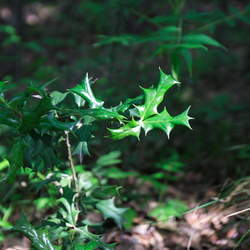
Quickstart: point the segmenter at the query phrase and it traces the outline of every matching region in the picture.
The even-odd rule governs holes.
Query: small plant
[[[154,129],[161,129],[169,136],[173,128],[177,125],[182,125],[190,128],[188,110],[176,116],[171,116],[165,107],[160,113],[157,108],[162,102],[168,90],[179,83],[174,78],[160,70],[160,79],[157,86],[148,89],[142,88],[144,97],[129,99],[117,106],[109,108],[105,107],[104,101],[97,99],[94,94],[91,87],[93,82],[87,75],[82,82],[64,93],[56,91],[50,93],[46,90],[49,83],[40,86],[30,85],[20,94],[15,96],[11,99],[7,99],[5,93],[10,90],[10,85],[5,82],[0,82],[0,123],[10,128],[11,138],[9,142],[13,145],[8,157],[8,172],[2,181],[8,186],[20,181],[27,175],[31,189],[38,191],[42,189],[47,189],[48,195],[53,193],[53,199],[45,198],[37,201],[38,207],[43,207],[43,202],[50,202],[56,207],[55,212],[43,221],[36,228],[31,225],[25,215],[21,217],[17,225],[11,229],[22,233],[31,240],[34,249],[112,249],[114,245],[105,243],[99,234],[105,231],[103,222],[95,223],[88,220],[86,216],[90,211],[102,214],[105,219],[111,219],[118,227],[122,228],[125,222],[124,215],[128,209],[115,206],[115,198],[118,193],[118,187],[103,184],[101,171],[106,164],[110,165],[119,162],[119,152],[115,152],[99,159],[93,171],[87,171],[81,163],[84,155],[89,153],[88,144],[94,135],[93,127],[100,125],[96,121],[103,120],[117,121],[118,128],[108,128],[111,139],[122,139],[128,136],[134,136],[138,138],[144,129],[145,134]],[[80,165],[76,165],[75,161],[79,161]],[[137,104],[139,99],[142,104]],[[112,171],[108,174],[112,176]]]
[[[209,46],[226,49],[222,44],[203,31],[217,23],[215,20],[222,18],[222,22],[227,19],[222,14],[215,11],[211,12],[200,13],[193,10],[193,9],[186,13],[185,7],[187,2],[186,0],[169,0],[165,3],[171,11],[165,15],[147,16],[138,14],[139,18],[147,24],[149,24],[154,27],[141,34],[126,33],[114,35],[100,35],[99,40],[94,46],[106,46],[112,44],[119,44],[123,46],[132,46],[148,44],[147,49],[151,52],[149,58],[152,58],[156,56],[163,56],[169,64],[171,68],[171,72],[175,79],[179,80],[184,70],[188,71],[189,75],[192,76],[193,70],[193,58],[194,54],[193,51],[208,51]],[[205,22],[205,26],[197,27],[197,20],[201,23]]]

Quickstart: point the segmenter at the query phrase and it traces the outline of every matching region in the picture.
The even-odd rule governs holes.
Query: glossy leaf
[[[75,227],[77,223],[78,217],[80,211],[75,208],[75,204],[74,203],[70,204],[65,198],[61,198],[59,201],[63,204],[64,208],[65,209],[60,209],[60,212],[64,219],[65,219],[66,223],[67,226],[71,227]]]
[[[122,139],[128,136],[134,136],[138,138],[138,140],[140,135],[141,129],[142,127],[138,121],[133,120],[133,117],[132,120],[127,123],[123,126],[117,129],[107,129],[110,131],[112,139],[118,139],[116,140]]]
[[[145,119],[153,115],[158,113],[157,109],[159,104],[162,102],[165,94],[170,88],[178,83],[177,81],[173,79],[170,75],[166,75],[160,68],[160,79],[157,88],[150,88],[148,89],[142,88],[145,98],[145,102],[143,106],[138,106],[136,107],[138,110],[142,119]]]
[[[51,243],[50,240],[45,232],[40,232],[35,229],[27,220],[25,216],[22,216],[20,220],[18,222],[17,226],[14,227],[13,230],[16,231],[23,233],[31,242],[33,247],[38,250],[55,250],[55,249]]]
[[[94,234],[90,232],[89,233],[88,226],[83,226],[85,227],[79,227],[74,229],[75,231],[75,232],[79,233],[80,237],[85,240],[89,240],[89,243],[85,245],[88,246],[90,248],[85,248],[85,246],[81,249],[93,249],[94,246],[99,247],[100,247],[105,250],[109,250],[114,249],[114,244],[107,244],[103,242],[99,235]]]
[[[139,120],[136,120],[133,118],[120,128],[116,129],[109,129],[110,132],[113,139],[121,139],[128,136],[134,136],[139,138],[142,128],[146,134],[151,130],[158,128],[164,131],[169,138],[170,133],[175,126],[176,125],[182,125],[191,128],[188,120],[192,119],[188,114],[189,108],[182,113],[176,116],[171,116],[165,107],[162,112],[158,113],[158,107],[162,102],[167,91],[172,87],[179,83],[169,75],[167,75],[162,71],[160,69],[160,80],[158,84],[157,88],[150,88],[148,89],[142,88],[144,93],[145,99],[144,104],[139,106],[135,106],[138,112],[139,116]]]
[[[90,80],[88,76],[88,74],[86,74],[85,78],[81,83],[70,89],[68,90],[78,95],[84,99],[88,104],[90,108],[98,108],[102,107],[104,102],[97,99],[96,98],[93,93],[90,84]]]
[[[60,130],[69,131],[73,130],[74,126],[75,128],[76,122],[65,122],[59,121],[57,118],[56,120],[55,113],[53,112],[49,112],[47,116],[49,124],[53,127]]]
[[[73,93],[75,97],[75,101],[78,107],[81,107],[81,102],[83,105],[85,100],[88,103],[89,109],[81,110],[83,109],[67,110],[67,112],[71,112],[71,114],[75,114],[83,116],[90,116],[96,119],[102,119],[100,120],[111,119],[117,119],[121,122],[125,117],[118,113],[122,110],[126,110],[126,109],[130,104],[127,102],[126,104],[115,107],[107,108],[103,107],[104,102],[100,100],[97,99],[94,95],[90,85],[90,80],[88,76],[88,74],[87,73],[85,79],[80,83],[82,84],[77,85],[73,88],[69,89],[69,91]],[[76,96],[80,97],[81,99],[77,98]]]

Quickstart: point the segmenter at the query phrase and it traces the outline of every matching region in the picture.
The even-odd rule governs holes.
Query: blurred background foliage
[[[189,167],[214,176],[214,180],[231,176],[249,174],[247,164],[249,141],[246,136],[249,128],[249,80],[250,54],[249,50],[250,38],[246,35],[249,29],[250,19],[250,7],[246,1],[160,1],[154,2],[142,0],[136,1],[119,1],[115,0],[105,1],[22,1],[18,0],[6,1],[2,0],[0,4],[0,46],[1,50],[0,61],[1,65],[0,72],[1,80],[7,80],[21,88],[30,82],[41,83],[57,78],[53,86],[58,90],[69,88],[81,79],[86,71],[98,79],[95,87],[100,98],[108,97],[108,104],[117,104],[118,100],[136,96],[139,90],[138,84],[148,88],[157,77],[156,68],[160,66],[167,72],[171,72],[171,55],[172,51],[166,48],[181,30],[182,35],[202,34],[213,37],[216,47],[210,46],[215,44],[208,41],[208,52],[202,48],[188,50],[189,56],[194,58],[184,66],[185,57],[176,57],[181,71],[179,77],[183,87],[174,93],[167,104],[172,108],[180,109],[190,103],[192,104],[192,116],[197,118],[193,123],[193,134],[186,130],[179,129],[170,140],[156,136],[150,136],[144,139],[144,143],[137,144],[136,140],[129,138],[119,144],[92,140],[95,146],[91,149],[98,155],[119,148],[123,153],[123,168],[128,169],[138,169],[146,173],[156,170],[151,168],[152,163],[157,159],[171,156],[170,148],[175,148],[183,161],[187,161]],[[5,156],[8,139],[3,127],[0,149],[1,157]]]
[[[250,6],[248,0],[209,0],[191,0],[187,1],[169,0],[150,1],[146,0],[111,0],[107,1],[95,0],[53,0],[0,0],[0,80],[9,82],[20,89],[30,83],[42,83],[55,79],[50,88],[58,90],[68,89],[81,80],[86,72],[97,79],[95,86],[97,96],[107,100],[107,105],[114,105],[127,97],[136,97],[139,93],[138,85],[149,87],[157,77],[159,65],[165,72],[172,72],[182,83],[182,88],[174,91],[166,101],[170,110],[180,111],[192,103],[192,116],[196,118],[192,123],[193,132],[180,128],[175,131],[169,140],[157,131],[142,139],[144,143],[139,143],[133,138],[128,138],[120,142],[111,142],[106,137],[102,140],[94,138],[90,145],[91,156],[84,156],[84,163],[94,165],[99,176],[113,179],[124,185],[124,179],[139,175],[142,182],[151,182],[161,195],[165,192],[166,186],[179,180],[189,171],[194,171],[206,177],[208,184],[215,185],[222,184],[228,179],[237,179],[250,174],[249,164],[250,152],[249,147],[250,70],[250,38],[249,34],[250,16]],[[4,160],[9,149],[9,133],[7,127],[0,127],[0,172],[8,165]],[[38,209],[51,206],[56,202],[53,197],[44,199],[39,198],[34,202]],[[11,211],[1,206],[0,211],[3,215],[2,223],[8,229],[8,218]],[[173,200],[165,206],[171,206],[179,201]],[[106,165],[104,157],[111,152],[106,159],[111,159]],[[20,195],[17,191],[13,199],[17,200]],[[156,215],[163,207],[151,212]],[[104,130],[96,133],[105,134]],[[137,195],[131,191],[130,196]],[[49,192],[53,193],[53,187]]]

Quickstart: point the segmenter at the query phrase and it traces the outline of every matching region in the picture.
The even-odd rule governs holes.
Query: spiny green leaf
[[[48,116],[47,117],[48,121],[51,126],[60,130],[65,130],[69,131],[73,130],[73,129],[75,126],[77,122],[63,122],[56,119],[55,114],[54,112],[49,112]]]
[[[88,226],[83,226],[85,227],[78,227],[73,230],[79,233],[80,237],[85,240],[89,240],[90,242],[86,245],[90,248],[86,248],[87,249],[94,249],[90,247],[94,247],[95,243],[97,247],[101,247],[102,249],[109,250],[114,249],[114,244],[107,244],[102,241],[99,235],[94,234],[90,232],[89,233]],[[81,249],[85,249],[85,245],[84,247],[84,248]],[[97,248],[93,248],[95,249]]]
[[[179,83],[169,75],[167,75],[162,71],[160,69],[160,80],[158,84],[157,88],[152,88],[146,89],[142,88],[144,93],[145,99],[144,104],[139,106],[135,106],[138,112],[138,121],[133,118],[129,121],[124,121],[125,123],[123,126],[117,129],[109,129],[110,132],[113,139],[120,139],[124,138],[128,136],[136,136],[138,139],[143,128],[146,134],[151,130],[157,128],[163,130],[169,137],[170,133],[175,126],[176,125],[182,125],[191,128],[188,120],[192,119],[188,114],[190,107],[182,113],[176,116],[171,116],[165,107],[162,112],[158,113],[158,107],[163,100],[166,93],[170,88]]]
[[[166,108],[159,114],[151,117],[145,120],[142,125],[145,131],[145,133],[147,133],[151,130],[155,128],[157,128],[163,130],[167,135],[169,138],[170,133],[176,124],[177,125],[182,125],[187,127],[191,129],[189,122],[190,118],[191,120],[192,118],[188,116],[188,112],[190,108],[189,106],[189,108],[179,115],[173,117],[167,112]]]
[[[113,219],[120,228],[122,227],[124,219],[123,216],[124,214],[127,210],[127,208],[117,208],[114,203],[114,198],[110,199],[104,200],[98,202],[96,205],[97,209],[99,209],[102,213],[105,219],[109,218]]]
[[[145,104],[142,106],[136,106],[141,116],[141,119],[145,119],[152,115],[156,114],[158,113],[157,109],[158,105],[162,102],[165,94],[171,87],[179,83],[175,80],[170,75],[166,75],[160,68],[160,79],[157,88],[148,88],[150,89],[142,88],[145,96]]]
[[[121,122],[125,117],[118,113],[122,110],[126,109],[129,105],[127,102],[125,105],[120,105],[116,107],[106,108],[103,107],[104,102],[100,100],[96,99],[96,98],[93,93],[90,84],[90,80],[88,76],[88,74],[86,74],[86,76],[84,80],[78,85],[73,88],[72,88],[68,90],[73,93],[75,96],[79,96],[82,100],[87,102],[89,106],[89,109],[81,110],[82,109],[68,110],[69,112],[73,112],[73,114],[79,114],[83,116],[91,116],[96,119],[117,119]],[[75,98],[76,103],[79,108],[82,102],[83,105],[83,103],[79,98]]]
[[[117,129],[107,129],[110,131],[112,139],[118,139],[116,140],[122,139],[128,136],[134,136],[138,138],[138,140],[140,135],[141,129],[140,123],[132,118],[132,120],[130,121],[125,125]]]
[[[76,209],[74,203],[70,204],[65,198],[60,198],[59,201],[64,205],[64,209],[61,209],[60,212],[63,217],[66,221],[66,225],[69,226],[73,227],[76,226],[78,218],[80,211]]]
[[[69,91],[74,93],[78,95],[84,99],[88,104],[90,108],[98,108],[102,107],[104,102],[100,100],[96,99],[96,98],[93,93],[90,86],[90,80],[88,76],[88,74],[86,74],[86,76],[84,80],[81,83],[70,89],[69,90]]]
[[[55,250],[48,237],[45,232],[40,232],[35,229],[27,220],[25,216],[23,215],[18,222],[17,226],[14,227],[13,230],[16,231],[23,233],[32,243],[32,245],[35,249],[40,250]]]

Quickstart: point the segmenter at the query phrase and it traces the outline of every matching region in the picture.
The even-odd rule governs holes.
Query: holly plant
[[[115,245],[105,243],[101,235],[105,232],[105,221],[110,220],[119,227],[123,229],[127,212],[127,208],[120,208],[118,199],[119,187],[103,184],[101,178],[92,170],[86,170],[82,163],[83,157],[89,153],[88,145],[91,140],[97,136],[95,132],[100,124],[100,120],[110,120],[112,125],[108,128],[109,138],[114,139],[122,139],[129,136],[133,136],[139,139],[142,132],[146,134],[151,130],[159,129],[165,132],[168,137],[176,125],[181,125],[191,128],[189,122],[191,118],[188,114],[189,108],[180,114],[175,116],[170,115],[166,107],[159,111],[159,106],[163,101],[168,90],[180,83],[171,76],[160,70],[160,79],[157,86],[149,88],[142,88],[143,95],[135,98],[129,98],[119,105],[107,108],[105,102],[96,98],[92,90],[93,80],[86,75],[82,82],[64,93],[57,91],[50,92],[46,89],[51,82],[39,86],[32,84],[19,94],[12,95],[13,86],[6,82],[0,82],[0,125],[8,128],[9,137],[8,142],[12,147],[7,157],[7,171],[1,182],[3,199],[7,201],[12,199],[7,189],[19,190],[21,183],[28,180],[29,189],[41,195],[41,190],[49,196],[42,201],[51,202],[54,213],[50,214],[34,226],[28,221],[33,218],[23,214],[17,224],[11,230],[20,232],[30,239],[34,249],[91,249],[113,249]],[[89,212],[99,214],[103,219],[97,223],[88,219]],[[114,121],[118,122],[115,128]],[[51,194],[54,198],[50,198]]]

